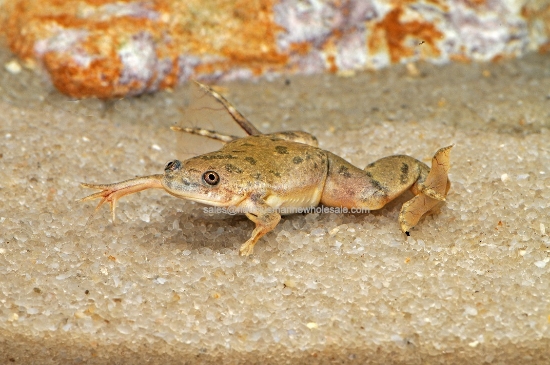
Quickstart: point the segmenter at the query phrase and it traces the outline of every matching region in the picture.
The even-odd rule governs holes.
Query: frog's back
[[[248,136],[229,143],[217,152],[237,157],[234,162],[238,162],[243,172],[241,178],[244,185],[255,181],[254,187],[262,187],[258,193],[265,194],[267,203],[273,207],[299,207],[314,206],[318,204],[327,174],[328,168],[327,154],[324,150],[305,144],[286,140],[269,135]]]

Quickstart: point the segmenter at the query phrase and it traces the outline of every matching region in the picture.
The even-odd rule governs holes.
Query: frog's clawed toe
[[[78,201],[82,202],[97,199],[101,199],[95,209],[94,213],[101,208],[101,206],[107,202],[110,204],[110,207],[113,223],[115,220],[116,200],[125,194],[123,190],[118,190],[110,188],[105,188],[104,185],[98,185],[82,183],[81,186],[88,188],[97,189],[102,189],[102,191],[96,193],[80,199]]]
[[[239,250],[241,256],[248,256],[252,254],[253,253],[254,245],[255,244],[251,244],[247,241],[242,245],[241,246]]]

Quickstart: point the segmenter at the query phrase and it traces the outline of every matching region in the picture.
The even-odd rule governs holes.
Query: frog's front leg
[[[82,183],[81,186],[88,188],[101,190],[101,191],[78,200],[79,201],[87,201],[97,199],[101,199],[94,212],[98,210],[104,203],[109,202],[113,221],[114,223],[115,219],[116,201],[126,195],[132,194],[146,189],[155,188],[163,188],[162,183],[163,175],[158,174],[158,175],[145,176],[127,180],[118,183],[108,184],[92,184]]]
[[[278,213],[266,204],[262,202],[257,205],[253,212],[246,213],[247,217],[256,224],[256,228],[253,231],[250,238],[240,247],[240,254],[243,256],[248,256],[253,253],[254,246],[260,238],[270,231],[274,229],[279,222],[281,218],[280,214]]]

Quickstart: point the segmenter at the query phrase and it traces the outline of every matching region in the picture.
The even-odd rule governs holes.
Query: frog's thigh
[[[281,218],[280,214],[274,211],[270,211],[258,214],[246,213],[246,216],[256,224],[256,227],[253,231],[250,238],[240,247],[240,253],[243,257],[252,254],[255,245],[260,238],[267,233],[275,228],[275,227],[279,222]]]
[[[381,159],[367,166],[365,170],[359,169],[340,157],[328,152],[329,162],[329,169],[320,203],[329,206],[337,206],[351,208],[360,208],[373,210],[380,209],[390,201],[409,189],[426,175],[428,169],[426,165],[408,156],[392,156]]]
[[[416,195],[420,193],[423,184],[429,172],[428,166],[412,157],[404,155],[396,155],[383,158],[372,163],[366,166],[364,170],[373,183],[383,194],[380,194],[379,203],[383,205],[399,196],[409,189]]]

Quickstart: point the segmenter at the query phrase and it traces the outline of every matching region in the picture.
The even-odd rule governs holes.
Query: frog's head
[[[227,162],[225,156],[207,154],[184,161],[175,160],[171,161],[166,164],[162,184],[166,191],[177,197],[215,206],[229,206],[237,204],[245,198],[239,194],[239,190],[235,181],[235,171],[230,169],[232,165],[236,170],[238,168]]]

